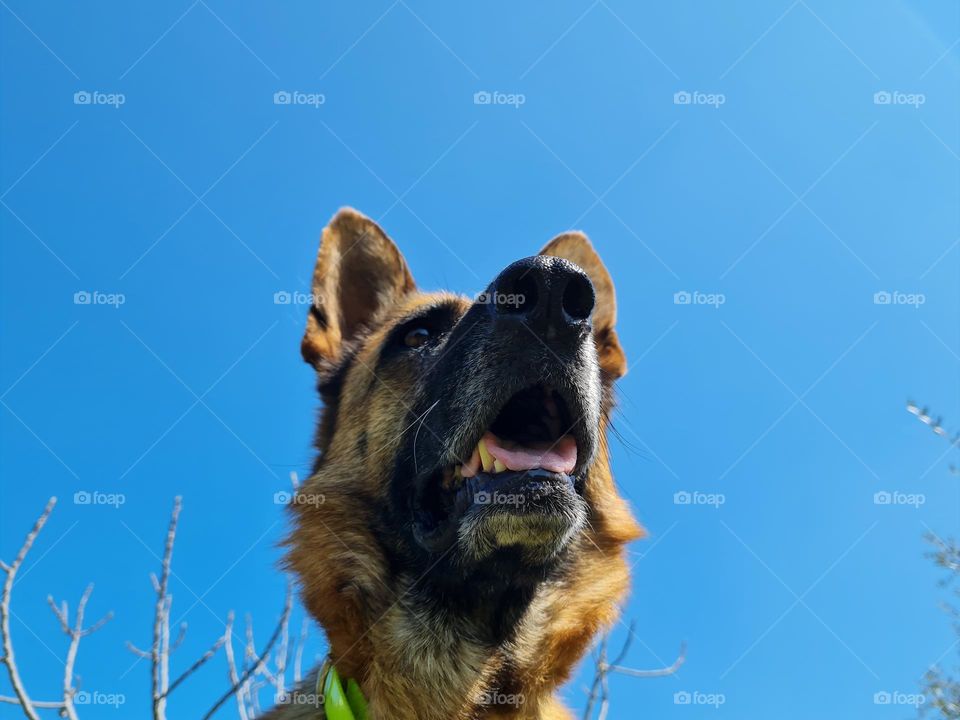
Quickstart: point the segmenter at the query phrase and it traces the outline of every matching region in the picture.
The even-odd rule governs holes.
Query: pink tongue
[[[553,472],[570,474],[573,470],[577,459],[577,446],[573,435],[566,435],[554,442],[538,442],[525,447],[515,443],[502,441],[490,431],[482,437],[491,456],[504,464],[509,470],[518,471],[540,468]]]

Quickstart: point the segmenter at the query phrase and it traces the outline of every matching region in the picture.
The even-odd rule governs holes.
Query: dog
[[[626,372],[626,359],[615,329],[616,307],[612,279],[585,234],[562,233],[535,255],[510,264],[476,297],[419,290],[400,251],[376,223],[352,209],[342,209],[323,231],[301,353],[316,373],[322,408],[315,439],[319,457],[291,503],[293,528],[287,541],[286,566],[298,577],[304,605],[325,630],[330,658],[315,679],[320,693],[355,695],[365,707],[353,715],[374,720],[505,718],[556,719],[572,717],[556,695],[598,632],[612,625],[630,584],[624,546],[643,534],[611,475],[607,437],[615,381]],[[346,717],[317,702],[297,703],[296,695],[267,715],[275,720]]]

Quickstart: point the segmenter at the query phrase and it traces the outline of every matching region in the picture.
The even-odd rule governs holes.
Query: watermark
[[[291,291],[281,290],[274,293],[273,298],[274,305],[316,305],[316,296],[312,293],[306,293],[298,291]]]
[[[325,495],[320,493],[304,493],[282,490],[274,493],[273,498],[274,504],[279,505],[292,505],[319,506],[325,503]]]
[[[726,102],[726,96],[721,93],[709,93],[698,91],[683,91],[674,92],[673,99],[673,104],[678,105],[703,105],[713,107],[717,109]]]
[[[926,698],[924,694],[920,693],[906,693],[899,691],[879,691],[874,694],[873,701],[875,705],[887,705],[910,706],[917,708],[926,702]]]
[[[711,306],[717,309],[722,305],[726,303],[726,296],[722,293],[705,293],[698,290],[692,292],[684,290],[673,293],[673,301],[675,305],[704,305]]]
[[[74,493],[73,499],[74,505],[102,505],[111,506],[117,509],[126,503],[125,493],[107,493],[99,491],[88,491],[82,490]]]
[[[517,707],[521,705],[525,702],[525,697],[523,693],[510,694],[497,691],[482,691],[476,696],[475,701],[478,704],[488,706],[508,706]]]
[[[87,305],[108,306],[118,308],[126,303],[126,299],[124,293],[109,293],[96,290],[90,291],[82,290],[74,293],[72,302],[76,305]]]
[[[518,308],[524,305],[526,301],[525,295],[521,293],[482,292],[475,296],[475,303],[482,304],[491,304],[497,306],[505,306]]]
[[[526,96],[521,93],[507,93],[499,91],[490,91],[483,90],[473,93],[473,105],[494,105],[511,106],[517,109],[526,103]]]
[[[926,102],[926,96],[922,93],[908,93],[894,90],[894,91],[881,90],[873,94],[873,103],[876,105],[904,105],[911,106],[917,109]]]
[[[525,496],[522,494],[510,494],[497,491],[492,492],[484,491],[480,491],[474,494],[474,502],[479,505],[511,505],[518,506],[525,504]]]
[[[320,693],[311,693],[298,690],[284,690],[275,701],[277,705],[291,705],[318,708],[322,706],[324,702],[324,695]]]
[[[717,709],[726,702],[725,694],[719,693],[706,693],[699,691],[679,691],[674,693],[673,698],[674,705],[684,705],[711,706]]]
[[[99,91],[90,91],[82,90],[74,93],[73,98],[73,104],[78,105],[110,106],[117,109],[126,102],[124,93],[107,93]]]
[[[910,293],[898,291],[884,291],[876,291],[873,296],[873,303],[876,305],[901,305],[912,306],[917,309],[926,302],[926,296],[922,293]]]
[[[873,502],[875,505],[898,506],[908,506],[916,509],[925,504],[926,498],[924,494],[920,493],[908,493],[896,491],[878,491],[873,496]]]
[[[673,496],[673,504],[678,505],[709,506],[718,509],[725,504],[726,500],[725,495],[721,493],[706,493],[698,491],[684,491],[676,491]]]
[[[73,695],[73,704],[78,706],[99,705],[111,706],[117,708],[126,703],[126,698],[124,694],[120,693],[107,693],[99,691],[90,691],[82,690]]]
[[[317,109],[326,102],[325,94],[319,93],[309,93],[296,90],[292,91],[281,90],[273,93],[273,104],[278,105],[287,105],[308,106]]]

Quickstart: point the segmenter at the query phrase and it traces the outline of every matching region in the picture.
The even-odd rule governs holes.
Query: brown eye
[[[407,347],[414,348],[422,347],[430,338],[430,331],[424,327],[418,327],[405,334],[404,342]]]

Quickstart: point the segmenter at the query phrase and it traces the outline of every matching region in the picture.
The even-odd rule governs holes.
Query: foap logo
[[[303,692],[298,690],[285,690],[277,696],[276,705],[289,705],[318,708],[324,703],[324,694]]]
[[[274,293],[273,298],[274,305],[316,305],[316,296],[312,293],[306,293],[298,291],[291,291],[281,290]]]
[[[911,106],[917,109],[926,102],[926,96],[922,93],[908,93],[895,90],[893,91],[881,90],[873,94],[873,101],[875,105],[902,105]]]
[[[476,703],[481,705],[490,706],[503,706],[518,707],[524,703],[525,697],[523,693],[510,694],[493,690],[480,692],[476,697]]]
[[[94,705],[111,706],[115,708],[125,704],[126,700],[125,695],[121,693],[108,693],[95,690],[91,691],[81,690],[74,694],[73,699],[74,705],[80,705],[85,706]]]
[[[73,304],[78,305],[109,306],[116,309],[125,304],[126,300],[124,293],[108,293],[97,290],[91,291],[82,290],[74,293],[73,298]]]
[[[674,305],[696,305],[711,306],[717,309],[722,305],[726,303],[726,298],[724,294],[720,293],[705,293],[698,290],[692,291],[681,290],[674,293],[673,298]]]
[[[874,293],[872,302],[876,305],[888,305],[911,306],[916,309],[925,304],[926,300],[924,293],[910,293],[898,291],[888,291],[882,290]]]
[[[699,691],[684,691],[675,692],[673,696],[673,701],[675,705],[711,706],[717,709],[726,702],[725,694],[719,693],[707,693]]]
[[[873,496],[873,502],[875,505],[894,506],[907,506],[916,509],[925,504],[926,500],[925,495],[921,493],[907,493],[900,491],[884,491],[877,491]]]
[[[473,105],[491,105],[510,106],[516,109],[525,104],[526,98],[524,94],[520,93],[507,93],[499,91],[490,91],[483,90],[473,93]]]
[[[326,102],[325,94],[319,93],[308,93],[297,90],[291,91],[281,90],[273,93],[273,104],[278,105],[289,105],[308,106],[317,109]]]
[[[325,495],[320,493],[306,493],[281,490],[274,493],[273,500],[275,505],[295,505],[312,506],[317,507],[325,503]]]
[[[474,497],[474,502],[479,505],[506,505],[519,506],[525,504],[525,496],[521,494],[504,493],[497,491],[492,492],[486,491],[478,491]]]
[[[725,495],[721,493],[706,493],[698,491],[683,491],[674,492],[673,501],[675,505],[702,506],[708,506],[718,510],[726,501]]]
[[[673,104],[678,105],[701,105],[713,107],[717,109],[726,102],[726,98],[724,94],[720,93],[709,93],[698,91],[687,91],[683,90],[674,93],[673,98]]]
[[[116,509],[125,504],[126,500],[124,493],[107,493],[99,491],[89,491],[81,490],[74,493],[73,500],[75,505],[94,506],[110,506]]]
[[[925,695],[920,693],[906,693],[894,690],[895,691],[879,691],[874,694],[873,701],[875,705],[886,705],[909,706],[918,708],[926,702]]]
[[[525,294],[519,293],[485,292],[477,293],[475,297],[475,302],[479,304],[487,304],[504,307],[520,308],[526,301]]]
[[[81,90],[74,93],[73,98],[73,104],[79,105],[110,106],[116,109],[125,104],[126,100],[124,93],[107,93],[99,91],[91,91]]]

